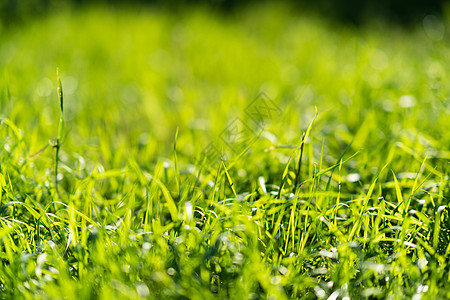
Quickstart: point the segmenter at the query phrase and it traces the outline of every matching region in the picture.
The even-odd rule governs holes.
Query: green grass
[[[174,14],[164,10],[120,11],[98,7],[76,10],[64,10],[13,28],[0,28],[0,298],[110,299],[115,298],[265,299],[410,298],[449,298],[450,217],[447,205],[449,199],[450,113],[447,68],[450,62],[449,36],[439,41],[432,40],[421,27],[407,30],[374,22],[356,30],[280,6],[254,7],[228,17],[200,8]],[[278,114],[266,122],[263,132],[246,114],[246,107],[263,91],[279,108]],[[219,138],[236,117],[249,127],[242,144],[229,149]],[[201,153],[210,144],[224,154],[224,160],[210,160]],[[59,68],[65,107],[58,98],[56,68]]]

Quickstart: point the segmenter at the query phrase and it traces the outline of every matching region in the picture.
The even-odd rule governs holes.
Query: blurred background
[[[357,24],[365,23],[369,18],[382,18],[388,21],[405,24],[410,24],[422,19],[429,14],[442,15],[446,1],[442,0],[431,0],[427,1],[415,0],[400,0],[396,1],[382,0],[377,1],[371,0],[327,0],[305,1],[282,0],[276,2],[282,2],[292,7],[297,11],[306,10],[313,11],[327,18],[334,18],[346,22]],[[99,3],[106,5],[125,6],[148,5],[164,7],[172,9],[185,10],[194,5],[199,5],[208,6],[214,9],[222,11],[230,11],[242,9],[242,7],[258,5],[264,2],[271,2],[250,0],[246,1],[230,0],[171,0],[167,1],[155,0],[131,0],[127,1],[111,0],[64,0],[60,1],[54,0],[3,0],[0,6],[3,22],[21,22],[30,17],[44,14],[52,10],[67,6],[77,7],[88,4]]]
[[[383,298],[386,294],[419,297],[425,292],[438,294],[439,280],[449,269],[442,262],[448,255],[448,236],[439,233],[450,232],[447,203],[450,153],[450,87],[448,78],[450,63],[450,16],[445,1],[378,0],[248,1],[188,1],[0,0],[0,205],[0,220],[6,228],[0,232],[0,295],[11,290],[32,297],[85,294],[81,298],[122,298],[137,290],[142,297],[163,293],[169,297],[203,295],[220,291],[219,298],[231,298],[245,287],[249,299],[258,299],[261,292],[266,299],[284,293],[305,298],[346,297],[348,290],[357,298]],[[64,95],[65,134],[56,169],[56,151],[45,145],[58,136],[60,110],[55,69],[59,68]],[[261,94],[277,113],[262,126],[248,115],[249,106]],[[204,154],[208,148],[225,155],[227,172],[219,176],[217,159]],[[310,128],[310,133],[299,151],[302,135]],[[178,213],[187,221],[176,221]],[[206,157],[204,167],[197,161]],[[237,144],[231,141],[237,132]]]
[[[349,167],[351,172],[379,168],[392,153],[391,148],[401,142],[403,148],[395,153],[413,152],[420,156],[431,151],[437,161],[449,156],[443,145],[450,144],[450,137],[443,133],[449,112],[447,72],[450,61],[448,31],[449,19],[444,1],[355,1],[256,1],[159,1],[3,0],[0,4],[0,114],[12,120],[23,132],[29,154],[37,152],[56,134],[59,114],[56,93],[56,67],[60,69],[65,97],[65,115],[68,131],[62,158],[67,164],[81,163],[80,158],[100,162],[106,168],[121,168],[130,156],[149,168],[159,157],[172,158],[175,133],[179,128],[178,151],[183,164],[191,164],[211,141],[219,147],[221,133],[230,121],[237,117],[246,120],[245,107],[262,91],[279,106],[282,114],[267,127],[265,133],[240,166],[253,165],[279,173],[281,169],[271,162],[286,163],[292,148],[268,151],[272,146],[295,145],[314,117],[316,106],[319,112],[311,139],[311,151],[306,156],[317,162],[324,142],[325,164],[334,164],[350,143],[352,152],[366,149]],[[258,176],[258,168],[241,173]],[[43,155],[36,162],[49,158]]]

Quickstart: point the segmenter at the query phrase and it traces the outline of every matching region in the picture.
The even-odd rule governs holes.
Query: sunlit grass
[[[420,27],[408,31],[376,23],[359,29],[345,27],[274,5],[258,7],[227,16],[199,8],[174,15],[165,10],[117,11],[100,7],[74,11],[64,11],[0,33],[0,202],[0,291],[3,298],[190,298],[277,299],[300,298],[376,298],[447,297],[450,219],[448,215],[450,122],[446,68],[449,63],[449,39],[434,40]],[[262,126],[250,118],[248,105],[263,94],[279,108]],[[242,145],[230,144],[225,134],[233,123],[247,129]],[[203,153],[210,145],[224,155],[213,160]],[[64,103],[59,93],[55,68],[59,67]]]

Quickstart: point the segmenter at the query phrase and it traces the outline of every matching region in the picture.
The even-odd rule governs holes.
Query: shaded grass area
[[[0,34],[1,97],[0,202],[0,289],[4,298],[189,298],[277,299],[298,298],[362,298],[447,297],[450,218],[448,214],[449,108],[446,67],[450,58],[447,37],[436,39],[440,26],[406,32],[377,23],[359,30],[339,26],[305,14],[296,15],[282,6],[259,6],[227,18],[199,7],[183,14],[171,14],[166,11],[114,11],[100,6],[77,12],[65,11]],[[264,127],[249,116],[249,107],[261,92],[279,109],[276,114],[264,117]],[[65,138],[58,133],[59,109],[55,68],[59,66],[64,94]],[[244,130],[237,144],[226,137],[236,117]],[[57,156],[45,145],[57,136],[64,141]],[[204,154],[209,144],[224,155],[222,161]],[[59,172],[54,176],[56,160]]]

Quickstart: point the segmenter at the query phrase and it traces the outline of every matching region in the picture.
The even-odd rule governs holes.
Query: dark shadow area
[[[407,26],[422,20],[425,16],[430,14],[441,16],[443,12],[445,0],[430,0],[426,1],[414,0],[398,0],[394,1],[386,0],[326,0],[304,1],[281,0],[299,11],[310,11],[320,15],[325,18],[353,25],[359,25],[375,19],[381,19],[388,22]],[[204,5],[225,13],[238,10],[245,6],[257,5],[264,1],[215,0],[170,0],[166,1],[160,0],[130,0],[125,2],[116,0],[5,0],[0,2],[0,15],[3,25],[22,23],[31,18],[42,15],[52,10],[57,10],[63,7],[71,6],[73,8],[81,7],[97,3],[114,6],[118,5],[122,6],[149,5],[178,10],[185,10],[194,5]]]

